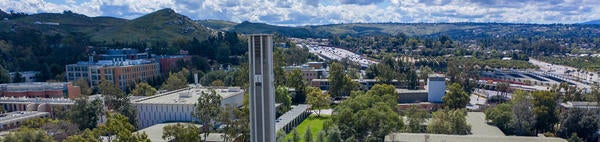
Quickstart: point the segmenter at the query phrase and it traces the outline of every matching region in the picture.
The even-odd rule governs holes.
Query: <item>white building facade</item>
[[[442,101],[442,99],[445,94],[446,87],[445,80],[445,76],[441,75],[430,75],[428,78],[427,82],[428,88],[427,86],[428,94],[428,102],[439,103],[443,102]]]

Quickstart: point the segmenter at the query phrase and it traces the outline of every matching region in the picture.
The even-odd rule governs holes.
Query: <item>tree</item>
[[[165,140],[176,142],[196,142],[200,140],[200,139],[199,135],[200,131],[199,127],[198,127],[193,124],[182,124],[178,123],[174,125],[170,125],[163,127],[163,133],[162,138]]]
[[[217,80],[219,79],[215,80],[211,82],[211,86],[225,86],[225,83],[221,80]]]
[[[419,74],[419,78],[425,80],[425,83],[427,83],[427,81],[429,74],[432,74],[433,72],[433,70],[428,66],[421,66]]]
[[[433,113],[433,116],[427,127],[427,132],[429,133],[442,134],[446,134],[465,135],[470,134],[471,126],[467,124],[465,116],[466,116],[466,110],[462,109],[454,109],[452,110],[440,110]]]
[[[111,142],[114,135],[115,141],[120,142],[138,141],[140,142],[145,141],[143,142],[148,142],[150,141],[145,133],[140,134],[138,133],[134,134],[133,131],[136,128],[131,124],[130,124],[128,119],[130,119],[125,116],[117,113],[114,114],[108,113],[106,115],[106,123],[99,125],[99,126],[95,131],[101,135],[106,136],[108,137],[108,141]]]
[[[486,119],[489,120],[497,126],[502,130],[504,131],[508,131],[509,127],[509,122],[513,121],[512,120],[513,113],[512,112],[512,105],[508,103],[503,103],[491,108],[490,108],[485,111]]]
[[[288,86],[295,89],[296,91],[294,99],[294,103],[299,104],[305,103],[306,99],[306,82],[304,81],[302,71],[299,69],[295,69],[288,74],[287,86]]]
[[[407,131],[413,133],[420,133],[424,132],[424,129],[422,129],[421,125],[424,123],[427,118],[427,112],[423,110],[417,108],[417,106],[413,106],[415,105],[411,106],[407,112],[406,111],[407,117],[408,127],[406,127]]]
[[[300,138],[299,134],[296,129],[293,129],[292,134],[292,141],[295,142],[300,142]]]
[[[537,131],[545,132],[551,130],[554,126],[559,120],[557,114],[558,112],[556,108],[555,95],[554,93],[547,91],[536,91],[532,93],[533,97],[533,102],[534,106],[533,110],[535,115],[535,119],[536,119],[534,126]]]
[[[449,90],[447,94],[442,97],[444,105],[450,109],[461,109],[466,107],[470,100],[469,96],[463,89],[461,85],[457,83],[454,83],[450,85],[448,89]]]
[[[327,142],[325,141],[326,139],[326,135],[327,135],[325,131],[323,131],[323,130],[319,132],[315,140],[315,142]]]
[[[327,141],[330,142],[340,142],[342,140],[341,137],[341,133],[337,126],[331,126],[333,127],[329,127],[327,131]]]
[[[292,99],[290,95],[287,87],[279,86],[278,86],[275,91],[276,96],[275,99],[276,103],[281,103],[282,106],[279,108],[281,108],[280,112],[282,113],[286,112],[291,109]]]
[[[0,84],[7,83],[11,82],[10,81],[10,78],[9,73],[4,67],[0,66]]]
[[[577,134],[578,133],[572,133],[571,137],[568,137],[570,138],[566,140],[569,142],[584,142],[584,140],[578,137]]]
[[[13,75],[13,79],[12,82],[14,83],[18,83],[25,82],[25,78],[23,78],[21,73],[18,71]]]
[[[276,141],[279,142],[286,142],[286,134],[283,130],[279,130],[276,134],[277,134],[276,137]]]
[[[502,83],[498,83],[496,87],[497,91],[498,91],[502,94],[500,94],[503,98],[507,98],[506,93],[507,95],[510,90],[511,90],[510,85],[508,82],[500,82]]]
[[[329,92],[330,92],[331,97],[338,98],[338,97],[347,96],[349,95],[350,91],[355,89],[357,85],[355,85],[354,81],[353,83],[349,76],[345,75],[344,68],[340,63],[334,62],[329,66],[329,75],[328,80],[330,84]]]
[[[15,131],[11,132],[5,136],[2,140],[8,142],[53,142],[53,139],[44,131],[40,129],[36,129],[32,128],[22,127]]]
[[[98,87],[99,91],[103,96],[104,97],[106,106],[110,109],[118,110],[121,106],[123,104],[128,102],[128,95],[124,93],[121,89],[118,88],[111,82],[103,79]]]
[[[141,82],[136,85],[134,90],[131,91],[131,94],[134,96],[151,96],[156,94],[157,90],[151,86],[147,83],[145,82]]]
[[[234,120],[232,119],[235,107],[229,104],[227,104],[223,107],[220,108],[222,109],[218,119],[222,124],[223,127],[224,125],[223,132],[224,130],[222,138],[223,137],[225,142],[232,141],[238,136],[238,133],[235,126]]]
[[[513,95],[512,104],[512,113],[513,115],[511,121],[510,120],[509,125],[511,128],[512,132],[517,135],[524,136],[532,135],[534,134],[532,130],[533,126],[535,123],[535,119],[531,97],[526,92],[522,91],[518,90],[520,91],[516,91]]]
[[[69,114],[69,120],[74,123],[78,125],[80,130],[97,128],[96,127],[97,123],[102,113],[102,102],[98,99],[94,100],[90,102],[85,98],[77,98],[73,107]]]
[[[92,94],[93,92],[92,88],[90,88],[89,83],[84,78],[80,78],[78,79],[74,82],[75,87],[76,86],[79,86],[81,91],[81,95],[86,96],[88,96]]]
[[[188,73],[189,75],[189,70],[188,72],[185,68],[180,71],[181,72],[175,73],[169,73],[169,76],[167,80],[161,87],[161,89],[168,90],[170,91],[179,89],[184,88],[188,86],[187,77]]]
[[[375,96],[379,96],[382,97],[383,100],[391,106],[393,106],[397,105],[398,101],[398,96],[395,89],[396,89],[393,85],[383,84],[375,84],[371,89],[366,92],[367,95]]]
[[[597,115],[594,111],[579,109],[570,109],[562,113],[561,124],[557,134],[562,138],[566,138],[573,135],[580,136],[585,140],[587,140],[592,137],[593,133],[598,129],[598,125],[600,121]]]
[[[309,125],[308,127],[307,125],[307,128],[304,134],[304,139],[302,139],[306,142],[313,142],[313,137],[312,132]]]
[[[221,99],[222,99],[220,95],[218,95],[216,91],[211,89],[210,93],[202,92],[200,97],[198,98],[198,102],[196,103],[196,107],[194,112],[192,112],[192,115],[200,120],[202,125],[205,130],[201,131],[201,133],[204,133],[204,141],[206,141],[206,137],[207,139],[209,133],[209,129],[213,127],[215,122],[214,121],[219,118],[218,117],[221,112],[221,108],[220,107],[221,103]]]
[[[307,103],[310,104],[313,109],[317,109],[317,116],[320,117],[320,115],[321,109],[325,108],[329,108],[328,107],[331,102],[331,98],[329,94],[327,93],[323,93],[320,88],[315,88],[311,87],[307,89],[309,91],[305,91],[308,93]]]
[[[89,129],[85,129],[82,134],[77,135],[73,135],[66,138],[63,142],[100,142],[100,136],[95,132]]]

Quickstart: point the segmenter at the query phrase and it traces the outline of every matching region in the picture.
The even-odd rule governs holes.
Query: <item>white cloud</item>
[[[188,0],[93,0],[79,3],[69,0],[62,4],[57,4],[40,0],[0,0],[0,8],[6,11],[11,10],[28,13],[51,12],[61,12],[65,9],[90,16],[110,16],[132,18],[164,8],[172,8],[176,11],[195,19],[213,19],[228,20],[238,22],[244,21],[261,22],[283,25],[296,25],[365,22],[517,22],[540,23],[574,23],[591,20],[600,19],[600,1],[594,0],[551,0],[547,1],[533,0],[378,0],[374,1],[360,0],[337,0],[333,1],[315,0],[203,0],[196,1]]]

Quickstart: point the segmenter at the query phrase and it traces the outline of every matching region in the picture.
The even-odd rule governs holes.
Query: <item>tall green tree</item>
[[[217,120],[221,111],[221,107],[220,109],[222,99],[220,95],[219,96],[215,90],[210,90],[210,93],[202,92],[200,97],[198,99],[195,110],[192,113],[193,116],[199,119],[205,130],[201,131],[201,133],[204,133],[204,141],[206,141],[207,136],[208,138],[209,131],[211,127],[215,126],[215,120]]]
[[[0,66],[0,84],[5,83],[9,83],[10,81],[9,71],[4,68],[5,67]]]
[[[463,109],[456,109],[452,110],[440,110],[433,113],[433,116],[427,127],[427,133],[444,134],[466,135],[471,133],[471,126],[467,124],[466,119],[466,111]]]
[[[340,63],[334,62],[329,66],[329,75],[328,79],[330,86],[329,90],[331,97],[338,98],[344,96],[349,96],[350,92],[355,89],[358,85],[350,79],[350,77],[346,75],[344,71],[344,68]]]
[[[588,110],[576,109],[570,109],[562,113],[562,117],[560,122],[560,126],[557,135],[563,138],[567,138],[573,134],[579,136],[585,140],[589,140],[593,136],[594,132],[598,130],[598,124],[600,123],[600,119],[596,112]]]
[[[183,68],[180,72],[176,73],[169,73],[169,76],[167,80],[161,87],[161,89],[168,90],[170,91],[179,89],[184,88],[188,86],[187,76],[189,75],[189,71],[187,69]]]
[[[408,125],[406,128],[408,132],[415,133],[420,133],[424,132],[424,128],[423,130],[421,126],[426,120],[428,115],[426,111],[419,109],[415,106],[414,105],[410,107],[406,113]]]
[[[100,136],[95,132],[89,129],[85,129],[81,134],[76,135],[72,135],[66,138],[63,142],[100,142]]]
[[[106,119],[107,119],[105,123],[98,126],[98,128],[94,130],[99,134],[108,137],[108,141],[125,142],[135,141],[138,142],[150,142],[150,141],[145,133],[133,133],[135,129],[135,127],[131,124],[129,122],[128,118],[125,116],[117,113],[113,114],[109,113],[106,113]],[[114,135],[114,140],[113,138]]]
[[[105,103],[108,108],[116,110],[120,109],[121,105],[128,102],[128,95],[124,93],[121,89],[118,88],[111,82],[103,79],[98,87],[99,92],[102,94],[105,100]]]
[[[165,126],[163,129],[162,139],[167,140],[175,142],[196,142],[200,140],[200,134],[199,136],[200,131],[199,127],[198,127],[193,124],[185,124],[177,123],[177,124]]]
[[[131,94],[134,96],[151,96],[156,94],[157,90],[153,87],[149,85],[149,84],[145,82],[141,82],[141,83],[136,84],[135,89],[131,91]]]
[[[304,134],[303,140],[305,141],[303,142],[313,142],[313,138],[312,131],[310,128],[310,126],[307,126],[307,128]]]
[[[308,97],[307,99],[307,103],[311,105],[312,109],[316,109],[317,111],[317,116],[320,117],[321,111],[321,109],[328,108],[331,102],[331,98],[329,94],[327,93],[323,93],[320,88],[314,87],[309,87],[307,93]]]
[[[286,142],[286,134],[283,130],[279,130],[278,132],[277,130],[276,137],[276,142]]]
[[[531,99],[532,97],[527,92],[521,91],[517,91],[513,94],[512,103],[512,112],[513,116],[509,124],[513,133],[517,135],[525,136],[529,136],[534,135],[533,128],[535,124],[535,118],[534,109],[533,103]]]
[[[554,93],[547,91],[536,91],[532,93],[533,97],[533,102],[534,106],[533,110],[535,115],[536,122],[534,125],[535,129],[539,132],[545,132],[549,131],[553,129],[555,124],[559,122],[557,107],[556,109],[555,93]]]
[[[306,82],[304,81],[302,71],[299,69],[295,69],[288,74],[287,85],[288,86],[295,89],[296,91],[294,99],[294,103],[300,104],[305,103],[306,95]]]
[[[448,87],[448,91],[449,90],[447,94],[443,96],[442,101],[443,99],[443,104],[450,109],[461,109],[466,107],[470,100],[469,95],[464,91],[462,86],[461,85],[457,83],[453,83]]]
[[[103,112],[102,103],[99,99],[94,100],[90,102],[86,99],[82,97],[80,98],[75,99],[75,103],[72,110],[69,113],[69,120],[74,123],[78,125],[80,130],[91,129],[95,128],[97,127],[97,123]]]
[[[88,82],[84,78],[80,78],[78,79],[74,82],[75,87],[76,86],[79,86],[81,91],[81,95],[86,96],[88,96],[92,94],[93,92],[92,88],[90,87]]]
[[[300,139],[300,135],[295,128],[294,130],[293,128],[292,133],[292,141],[295,142],[300,142],[301,138]]]
[[[286,112],[291,109],[292,99],[292,98],[289,94],[288,87],[278,86],[275,91],[276,97],[275,95],[275,99],[276,103],[281,103],[282,106],[279,108],[281,108],[280,112]]]

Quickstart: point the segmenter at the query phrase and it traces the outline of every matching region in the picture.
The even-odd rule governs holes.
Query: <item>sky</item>
[[[56,13],[68,10],[89,16],[108,16],[133,19],[148,13],[165,8],[171,8],[177,12],[196,20],[211,19],[224,20],[236,22],[246,21],[291,26],[332,24],[345,23],[373,23],[388,22],[411,23],[424,22],[428,23],[441,22],[491,22],[514,23],[539,23],[543,24],[558,23],[577,23],[600,19],[600,0],[0,0],[0,8],[4,11],[12,10],[16,12],[35,13],[49,12]]]

